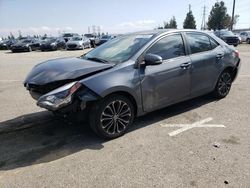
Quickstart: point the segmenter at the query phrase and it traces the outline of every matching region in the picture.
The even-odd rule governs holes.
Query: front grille
[[[66,85],[64,84],[71,82],[68,80],[61,80],[63,81],[58,81],[50,83],[44,85],[40,85],[29,83],[25,83],[24,86],[25,88],[26,86],[27,90],[35,92],[41,94],[45,94],[63,85]]]
[[[68,48],[76,48],[78,46],[75,44],[68,44]]]
[[[227,43],[234,44],[238,43],[238,38],[234,37],[228,37],[226,40]]]

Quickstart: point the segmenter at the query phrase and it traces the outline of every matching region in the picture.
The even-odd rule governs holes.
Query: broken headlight
[[[82,86],[79,82],[76,81],[65,85],[54,90],[42,96],[38,99],[37,105],[43,108],[54,111],[59,109],[71,103],[73,94]]]

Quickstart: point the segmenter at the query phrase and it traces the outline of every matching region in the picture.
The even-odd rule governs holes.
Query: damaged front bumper
[[[76,81],[75,81],[60,87],[50,92],[43,95],[39,95],[39,94],[31,90],[30,91],[31,96],[36,100],[37,100],[37,105],[41,107],[54,112],[67,113],[74,112],[78,110],[83,110],[87,107],[87,102],[98,100],[99,96],[80,83]]]

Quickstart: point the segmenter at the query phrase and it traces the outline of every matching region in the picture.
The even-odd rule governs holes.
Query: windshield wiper
[[[108,61],[100,58],[94,57],[89,57],[85,59],[90,60],[104,63],[108,63]]]

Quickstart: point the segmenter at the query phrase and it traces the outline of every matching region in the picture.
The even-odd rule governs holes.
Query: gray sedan
[[[87,48],[91,48],[90,40],[89,39],[85,37],[80,37],[80,36],[78,37],[74,37],[69,40],[66,44],[66,49],[69,50],[76,50]]]
[[[209,93],[220,99],[226,97],[230,90],[232,83],[235,79],[240,66],[239,52],[217,37],[203,32],[191,30],[155,30],[153,31],[139,32],[121,36],[110,41],[100,46],[81,57],[60,59],[52,60],[35,66],[26,79],[24,83],[25,87],[30,91],[32,97],[37,100],[37,105],[52,111],[58,114],[67,115],[71,117],[79,117],[88,116],[89,123],[94,132],[103,137],[111,139],[121,136],[126,132],[136,116],[141,116],[152,111],[186,100]]]

